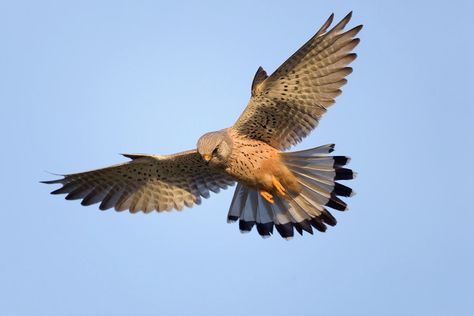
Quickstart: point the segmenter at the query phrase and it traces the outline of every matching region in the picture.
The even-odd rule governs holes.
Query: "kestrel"
[[[197,142],[197,149],[169,155],[124,154],[130,161],[125,163],[90,171],[65,175],[61,179],[43,182],[49,184],[62,184],[53,194],[67,194],[66,200],[81,199],[84,206],[99,203],[102,211],[113,207],[118,211],[128,210],[132,213],[142,212],[178,210],[201,203],[201,197],[208,198],[211,191],[216,193],[238,182],[228,213],[228,222],[238,221],[241,232],[250,232],[255,225],[259,234],[264,237],[272,235],[274,227],[283,238],[292,238],[295,231],[313,233],[313,228],[324,233],[326,225],[335,226],[336,220],[328,211],[326,206],[343,212],[348,207],[338,196],[348,197],[353,195],[352,189],[335,181],[353,179],[355,174],[352,170],[342,167],[349,162],[349,157],[328,155],[334,150],[334,143],[302,151],[284,152],[288,148],[298,143],[314,129],[323,115],[341,93],[340,88],[348,81],[344,78],[353,71],[348,65],[357,57],[352,51],[360,41],[356,36],[362,28],[362,24],[349,30],[343,30],[351,19],[352,11],[332,28],[333,13],[315,35],[269,76],[260,66],[257,71],[251,86],[251,98],[246,108],[233,126],[203,135]]]

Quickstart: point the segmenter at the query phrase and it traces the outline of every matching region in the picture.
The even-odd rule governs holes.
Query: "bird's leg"
[[[274,202],[272,194],[267,191],[263,190],[259,190],[260,195],[268,202],[271,204],[275,203]]]
[[[285,196],[286,191],[285,189],[278,179],[274,176],[272,176],[272,182],[275,188],[276,189],[280,196]]]

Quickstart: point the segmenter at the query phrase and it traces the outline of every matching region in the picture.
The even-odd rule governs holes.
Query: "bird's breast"
[[[271,176],[275,170],[279,168],[281,163],[279,156],[279,151],[267,144],[260,141],[248,139],[240,139],[234,140],[232,152],[225,171],[241,182],[249,186],[259,188],[266,185],[265,184]]]

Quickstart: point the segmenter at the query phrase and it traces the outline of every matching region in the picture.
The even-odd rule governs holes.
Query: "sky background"
[[[0,278],[0,315],[434,315],[471,315],[474,308],[474,223],[472,158],[474,154],[473,103],[472,99],[474,62],[472,1],[435,2],[431,1],[190,1],[0,1],[0,139],[1,143]],[[333,11],[337,20],[354,9],[352,25],[364,24],[353,72],[336,103],[317,128],[297,149],[336,142],[336,154],[352,156],[351,166],[360,176],[348,184],[359,193],[349,200],[350,212],[334,212],[339,224],[323,234],[296,236],[290,243],[277,236],[264,240],[255,232],[241,235],[236,224],[225,224],[233,189],[219,193],[197,207],[180,212],[147,215],[98,211],[97,205],[84,207],[48,193],[56,187],[43,185],[38,181],[56,178],[46,172],[62,173],[76,172],[126,161],[118,152],[168,154],[193,148],[200,134],[232,125],[249,100],[251,79],[259,65],[272,72],[314,33]]]

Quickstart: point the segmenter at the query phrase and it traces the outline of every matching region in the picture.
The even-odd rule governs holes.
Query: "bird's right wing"
[[[355,37],[361,29],[362,24],[344,32],[344,28],[349,22],[351,18],[351,12],[330,30],[329,28],[333,19],[333,15],[328,19],[314,36],[287,60],[269,77],[262,68],[258,69],[252,84],[252,96],[246,108],[232,128],[238,133],[244,136],[265,142],[278,149],[283,150],[297,143],[311,132],[317,125],[321,117],[334,102],[336,97],[341,93],[340,88],[348,81],[344,78],[353,71],[348,66],[357,56],[351,51],[359,44],[359,39]]]
[[[81,205],[88,205],[101,202],[99,208],[103,210],[114,207],[118,212],[129,208],[130,212],[168,211],[172,209],[181,210],[184,206],[190,207],[194,204],[200,204],[202,197],[208,198],[210,191],[217,192],[221,189],[225,189],[234,183],[233,179],[223,172],[210,168],[196,151],[193,150],[167,156],[141,155],[123,155],[133,160],[129,162],[105,168],[79,173],[66,175],[61,179],[42,182],[49,184],[62,184],[62,187],[52,192],[52,194],[67,194],[66,199],[70,200],[77,199],[82,199]]]

